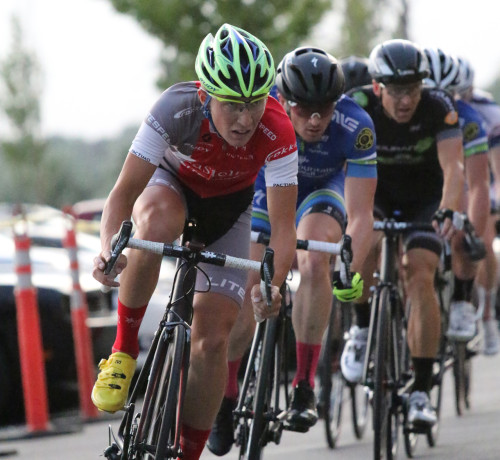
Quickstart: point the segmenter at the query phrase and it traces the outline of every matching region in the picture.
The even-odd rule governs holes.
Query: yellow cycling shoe
[[[99,410],[113,413],[122,409],[125,405],[128,395],[130,384],[136,368],[137,361],[128,354],[120,352],[117,352],[110,355],[108,360],[102,359],[99,364],[100,373],[92,391],[91,397],[94,404]]]

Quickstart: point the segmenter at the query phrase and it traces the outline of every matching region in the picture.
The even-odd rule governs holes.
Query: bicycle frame
[[[191,338],[191,327],[197,270],[197,264],[201,261],[221,266],[228,265],[234,268],[260,270],[263,274],[272,272],[272,250],[268,248],[263,263],[202,250],[203,246],[190,241],[191,232],[189,226],[185,230],[181,246],[130,239],[131,226],[124,223],[116,244],[122,251],[125,246],[177,257],[176,270],[171,296],[150,348],[144,365],[130,396],[118,433],[117,438],[109,427],[109,446],[104,453],[105,457],[112,460],[127,460],[152,459],[159,460],[182,457],[180,445],[180,428],[190,360]],[[146,389],[141,411],[135,413],[136,403],[146,385]],[[114,251],[113,257],[116,261],[120,252]],[[265,285],[270,285],[271,279],[266,276]],[[125,239],[125,245],[120,238]]]
[[[235,419],[236,440],[240,447],[240,459],[251,460],[259,460],[262,454],[262,450],[267,443],[271,441],[279,444],[283,429],[291,429],[285,422],[286,410],[289,405],[289,388],[288,367],[285,361],[288,355],[286,334],[291,320],[291,306],[284,302],[278,317],[268,319],[263,323],[258,323],[255,333],[237,406],[233,412]],[[350,261],[352,260],[351,241],[349,235],[344,235],[343,242],[338,244],[309,240],[297,240],[297,249],[301,249],[324,252],[336,255],[340,254],[343,261],[342,269],[345,277],[350,280]],[[268,243],[267,235],[253,232],[251,240],[264,244]],[[281,397],[284,393],[286,408],[280,408]],[[282,291],[282,299],[287,299]]]

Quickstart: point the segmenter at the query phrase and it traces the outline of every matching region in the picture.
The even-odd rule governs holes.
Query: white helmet
[[[459,63],[456,57],[446,54],[439,48],[426,48],[424,51],[428,60],[430,69],[430,76],[423,81],[427,86],[436,87],[444,89],[454,90],[458,82],[459,70]]]
[[[469,61],[461,57],[458,57],[459,67],[458,84],[456,88],[458,92],[463,92],[472,87],[474,80],[474,70],[471,65]]]

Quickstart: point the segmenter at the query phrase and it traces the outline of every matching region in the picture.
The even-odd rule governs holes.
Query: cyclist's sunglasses
[[[238,98],[222,97],[214,95],[211,97],[213,97],[222,103],[224,111],[231,114],[242,112],[245,108],[252,113],[256,113],[260,111],[265,107],[268,95],[267,94],[253,98]]]
[[[335,106],[335,102],[330,102],[325,104],[309,105],[300,104],[296,102],[287,100],[287,103],[291,110],[298,116],[302,118],[309,119],[312,117],[316,116],[320,118],[330,117],[333,114]]]

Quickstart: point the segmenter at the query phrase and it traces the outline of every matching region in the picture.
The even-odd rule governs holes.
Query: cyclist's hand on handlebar
[[[350,302],[360,298],[363,292],[363,287],[364,283],[359,273],[352,273],[351,282],[351,287],[345,287],[341,280],[340,273],[341,272],[335,271],[333,277],[333,293],[339,301],[344,302]]]
[[[432,218],[432,224],[437,233],[441,236],[448,240],[450,240],[455,233],[456,229],[453,223],[454,212],[450,209],[446,209],[442,208],[435,212]]]
[[[271,295],[272,301],[272,305],[270,309],[267,303],[267,299],[262,294],[261,290],[261,286],[258,284],[252,287],[251,294],[251,300],[254,312],[254,315],[257,321],[260,322],[270,317],[277,316],[280,310],[282,296],[281,296],[279,287],[273,285]]]
[[[127,259],[124,254],[120,254],[116,263],[114,267],[108,275],[104,274],[104,271],[109,260],[111,256],[111,251],[103,251],[100,255],[94,258],[94,268],[92,274],[94,278],[102,284],[106,286],[114,287],[118,287],[120,283],[114,279],[123,271],[127,264]]]

